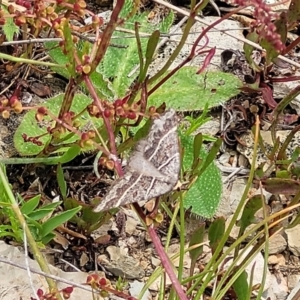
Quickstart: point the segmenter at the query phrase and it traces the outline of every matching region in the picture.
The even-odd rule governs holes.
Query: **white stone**
[[[288,288],[291,290],[295,288],[300,280],[300,274],[288,274],[287,279]]]
[[[287,243],[284,237],[280,234],[275,234],[277,235],[272,236],[269,241],[269,254],[276,254],[282,252],[286,249],[287,245]]]
[[[127,217],[127,219],[125,225],[125,232],[130,235],[133,235],[136,229],[138,222],[134,219],[130,217]]]
[[[48,291],[48,286],[44,276],[31,272],[32,282],[33,286],[31,286],[27,271],[0,261],[0,282],[1,300],[24,299],[29,299],[34,296],[32,288],[36,291],[41,288],[44,291]],[[16,247],[7,244],[0,240],[0,257],[19,265],[25,267],[26,259],[31,269],[32,268],[38,270],[40,269],[37,262],[27,257]],[[79,284],[86,281],[87,273],[79,272],[64,272],[59,269],[49,265],[52,275],[68,280],[71,284],[67,284],[59,282],[57,283],[58,289],[61,289],[70,286],[74,283]],[[80,289],[75,287],[71,295],[71,299],[78,300],[87,299],[91,299],[91,292]]]
[[[300,229],[300,225],[296,225],[295,227],[287,229],[285,231],[287,235],[288,248],[294,255],[299,256],[300,256],[300,233],[299,235]]]
[[[270,255],[268,258],[268,264],[272,265],[276,265],[278,262],[278,257],[275,255]]]
[[[286,300],[286,298],[288,294],[288,288],[287,283],[285,279],[281,273],[279,273],[275,276],[273,273],[271,276],[271,288],[275,296],[276,297],[271,298],[270,296],[270,299],[282,300]]]

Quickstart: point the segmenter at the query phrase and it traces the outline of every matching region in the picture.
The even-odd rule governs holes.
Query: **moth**
[[[108,192],[102,200],[100,204],[93,209],[96,212],[104,211],[121,206],[144,200],[148,200],[165,194],[171,191],[178,182],[180,169],[180,150],[177,130],[178,126],[178,118],[174,109],[168,110],[152,121],[148,135],[137,143],[129,159],[123,176],[115,181]]]

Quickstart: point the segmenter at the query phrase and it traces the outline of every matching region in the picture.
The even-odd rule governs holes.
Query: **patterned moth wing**
[[[171,191],[178,181],[180,169],[180,151],[177,130],[178,122],[178,118],[174,110],[168,110],[153,121],[148,134],[145,138],[138,142],[134,151],[129,159],[128,164],[125,170],[124,176],[116,180],[107,194],[98,206],[94,208],[95,212],[105,211],[120,206],[144,200],[149,200],[167,193]]]

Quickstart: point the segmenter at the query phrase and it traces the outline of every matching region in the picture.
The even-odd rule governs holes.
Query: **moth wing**
[[[163,195],[171,191],[175,185],[176,184],[164,182],[154,178],[149,178],[151,181],[149,185],[146,190],[144,200],[148,201],[149,200]]]
[[[94,208],[94,212],[106,211],[121,206],[129,204],[143,200],[146,194],[145,189],[138,187],[141,183],[142,175],[136,172],[132,172],[128,170],[124,175],[124,176],[116,180],[113,184],[108,192],[104,197],[99,205]]]

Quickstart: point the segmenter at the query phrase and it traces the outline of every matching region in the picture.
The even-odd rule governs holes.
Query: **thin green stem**
[[[0,51],[0,59],[2,59],[12,61],[18,63],[24,63],[36,65],[39,65],[51,67],[65,68],[65,65],[61,65],[48,62],[46,62],[35,60],[28,59],[17,57],[16,57],[2,53]]]

